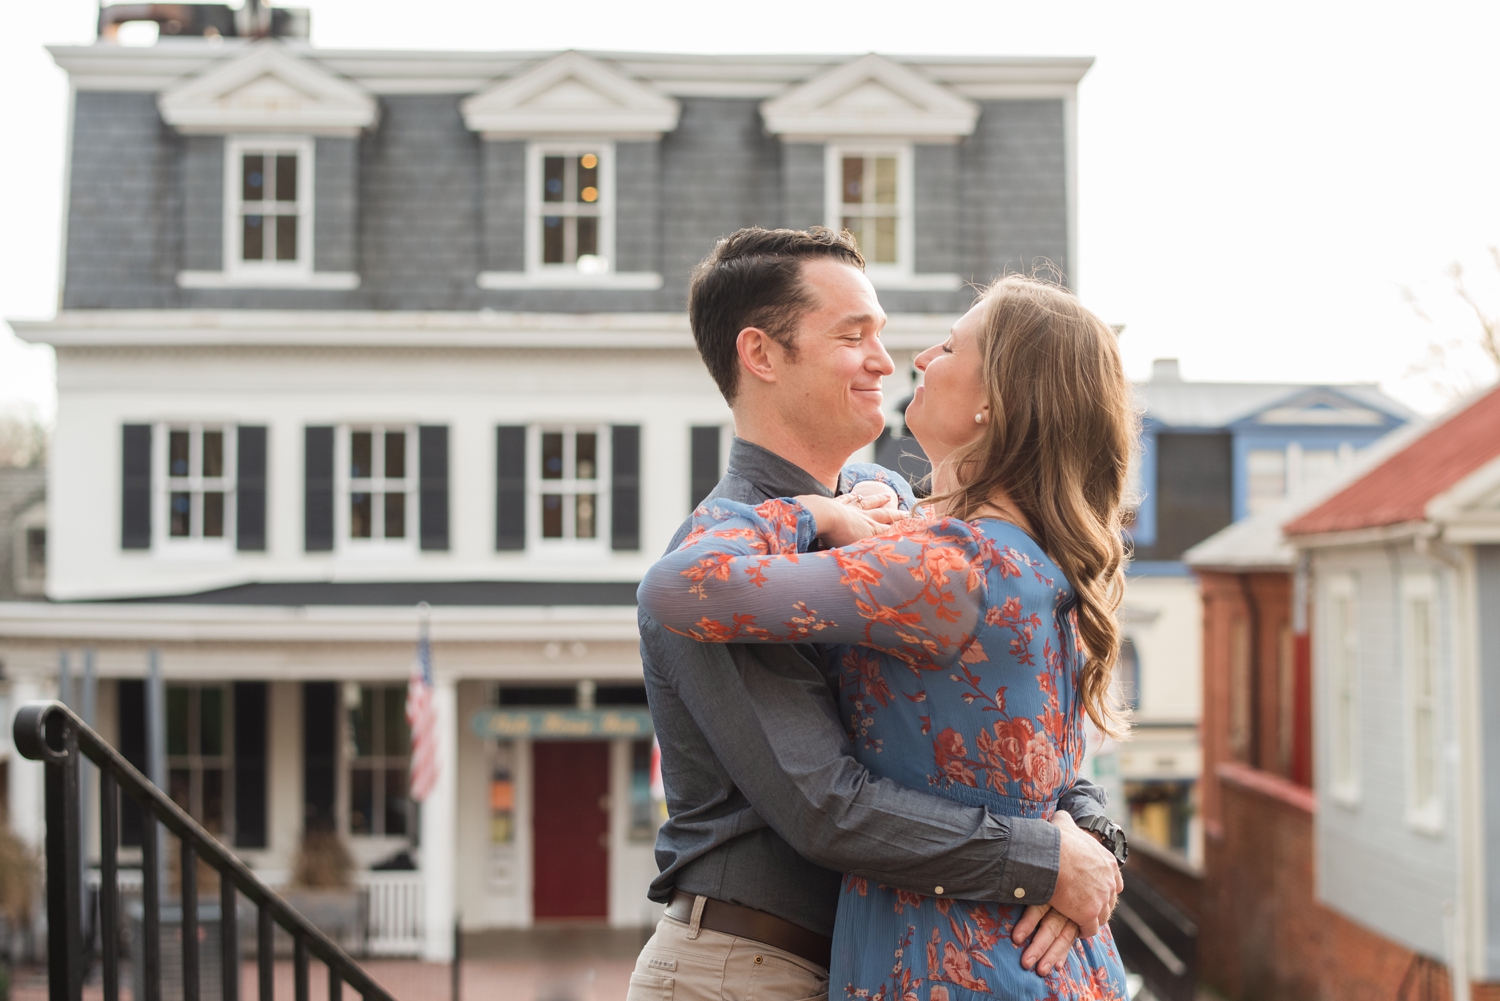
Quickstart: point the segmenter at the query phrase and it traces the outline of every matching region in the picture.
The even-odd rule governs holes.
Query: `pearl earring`
[[[984,421],[984,417],[982,413],[976,413],[974,417],[976,424],[982,424]]]

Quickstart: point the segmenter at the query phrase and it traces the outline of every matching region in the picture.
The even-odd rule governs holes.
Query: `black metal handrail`
[[[1125,887],[1110,923],[1123,962],[1127,969],[1140,974],[1154,996],[1164,1001],[1194,1001],[1197,993],[1197,925],[1137,874],[1126,870]]]
[[[309,954],[326,963],[329,977],[328,1001],[340,1001],[345,982],[367,1001],[395,1000],[334,942],[264,884],[246,866],[66,706],[57,701],[31,701],[20,707],[13,723],[14,743],[20,755],[46,764],[45,793],[49,1001],[80,1001],[87,968],[82,918],[83,861],[79,809],[80,752],[100,767],[100,872],[99,919],[104,1001],[119,1001],[119,792],[122,788],[148,813],[142,836],[143,888],[142,997],[136,1001],[161,1001],[159,847],[155,819],[181,839],[182,1001],[200,1001],[197,863],[199,857],[220,874],[222,1001],[239,1001],[237,890],[257,906],[258,1001],[274,1001],[273,925],[280,925],[293,939],[295,1001],[308,1001]]]

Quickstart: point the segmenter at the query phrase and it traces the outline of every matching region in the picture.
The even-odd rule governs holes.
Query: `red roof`
[[[1285,535],[1306,535],[1381,527],[1425,520],[1427,503],[1500,454],[1500,387],[1495,388],[1434,426],[1327,500],[1283,526]]]

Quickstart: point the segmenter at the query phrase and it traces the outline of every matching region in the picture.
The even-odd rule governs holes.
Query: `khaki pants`
[[[631,979],[626,1001],[826,1001],[828,994],[828,970],[793,954],[750,940],[698,927],[705,897],[697,897],[691,924],[663,917],[639,957]]]

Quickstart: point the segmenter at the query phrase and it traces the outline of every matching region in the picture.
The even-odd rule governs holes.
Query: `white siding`
[[[1406,682],[1401,653],[1401,583],[1407,573],[1437,574],[1439,744],[1445,747],[1452,741],[1452,652],[1451,581],[1442,565],[1420,558],[1409,548],[1351,548],[1317,552],[1314,564],[1316,613],[1313,626],[1315,770],[1318,799],[1316,865],[1319,898],[1347,916],[1393,940],[1436,957],[1445,957],[1444,905],[1455,897],[1456,842],[1451,823],[1435,832],[1419,830],[1409,823]],[[1352,799],[1335,793],[1332,780],[1335,694],[1328,594],[1330,582],[1352,578],[1359,631],[1356,768],[1359,795]],[[1443,814],[1452,817],[1452,782],[1443,782]]]

